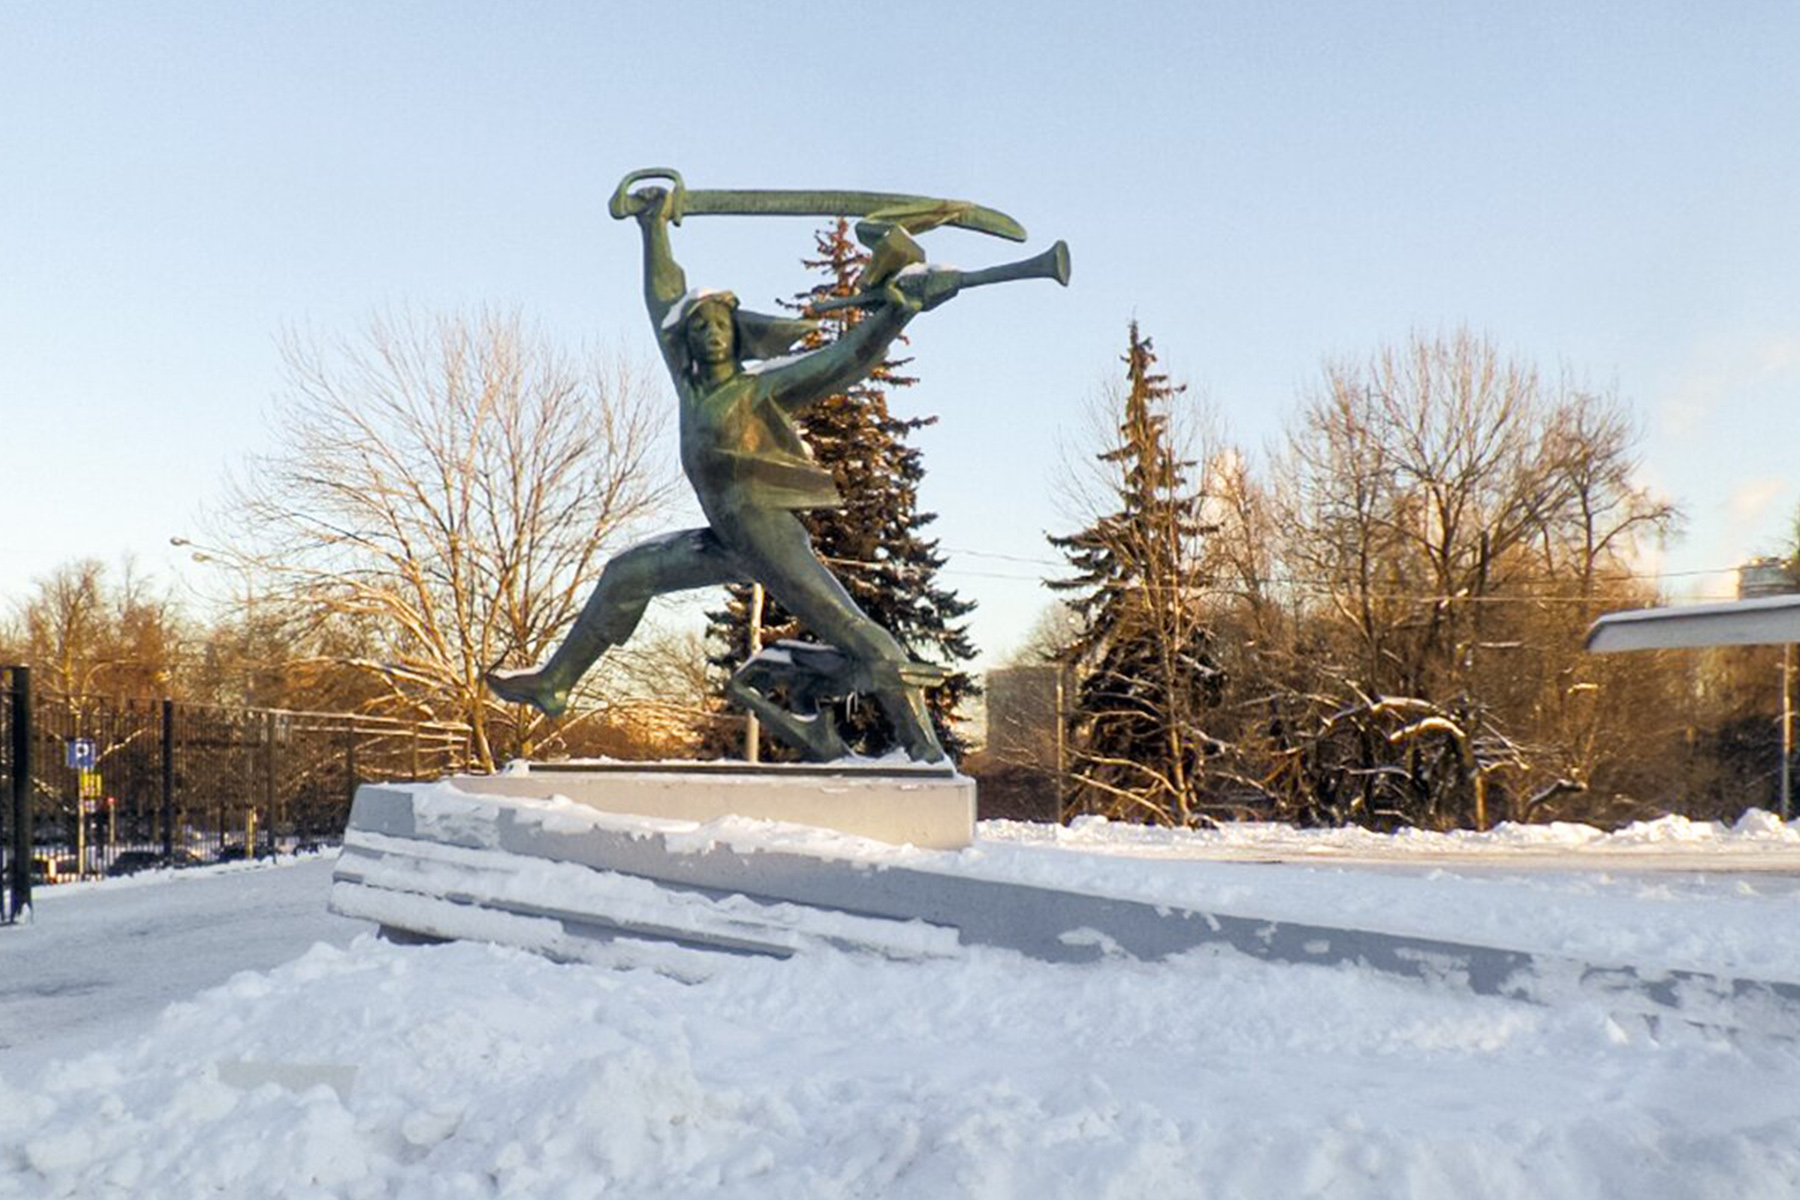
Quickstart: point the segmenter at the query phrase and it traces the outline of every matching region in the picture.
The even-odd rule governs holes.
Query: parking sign
[[[86,738],[73,738],[68,740],[66,752],[66,765],[71,769],[89,771],[94,768],[96,760],[96,750],[94,740]]]

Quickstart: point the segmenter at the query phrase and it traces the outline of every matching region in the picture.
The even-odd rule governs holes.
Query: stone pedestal
[[[470,794],[542,799],[560,796],[602,812],[704,823],[731,816],[816,827],[897,845],[909,844],[924,849],[960,849],[971,844],[975,824],[976,784],[948,767],[877,764],[845,766],[807,764],[570,762],[532,765],[523,773],[450,777],[454,787]]]
[[[1027,857],[956,852],[968,843],[974,784],[947,772],[852,772],[780,767],[758,769],[582,764],[527,774],[360,786],[334,878],[331,907],[404,940],[476,939],[524,948],[560,959],[694,971],[692,949],[785,956],[814,949],[858,950],[900,959],[955,958],[974,946],[998,947],[1044,961],[1080,963],[1120,955],[1149,962],[1205,947],[1235,951],[1266,962],[1353,969],[1540,1004],[1599,1001],[1611,1012],[1800,1038],[1800,984],[1583,962],[1553,954],[1212,911],[1166,897],[1154,901],[1088,891],[1079,850]],[[800,819],[860,837],[822,836],[792,824]],[[786,826],[719,820],[743,815],[780,819]]]

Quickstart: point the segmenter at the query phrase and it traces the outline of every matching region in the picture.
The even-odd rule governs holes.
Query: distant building
[[[981,816],[1041,821],[1059,820],[1066,757],[1064,729],[1066,670],[1058,665],[1001,668],[986,674],[987,733],[980,784]]]
[[[987,751],[995,762],[1014,767],[1026,767],[1059,773],[1065,768],[1064,708],[1065,668],[1053,665],[1002,668],[988,672],[985,683],[987,702]]]
[[[1800,581],[1796,580],[1792,564],[1788,560],[1767,556],[1751,559],[1738,569],[1738,595],[1741,600],[1800,592]]]

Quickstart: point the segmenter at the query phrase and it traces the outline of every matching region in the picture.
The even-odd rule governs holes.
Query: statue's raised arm
[[[635,217],[639,224],[643,243],[643,279],[646,303],[653,326],[660,328],[667,315],[687,291],[686,274],[672,256],[667,229],[671,223],[679,223],[683,186],[679,173],[669,169],[652,168],[631,172],[621,181],[609,201],[609,213],[615,218]],[[647,179],[665,179],[671,186],[649,186],[633,189],[633,185]]]
[[[831,344],[766,367],[759,372],[761,385],[768,396],[785,410],[798,410],[832,395],[843,393],[879,366],[891,345],[921,308],[920,301],[889,282],[883,293],[885,301]]]

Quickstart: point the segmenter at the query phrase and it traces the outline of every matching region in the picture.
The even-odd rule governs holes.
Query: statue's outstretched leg
[[[910,758],[919,762],[941,762],[947,757],[938,739],[921,691],[913,686],[877,688],[873,695],[895,731],[901,746]]]
[[[495,695],[512,702],[530,704],[552,717],[566,710],[570,691],[606,650],[627,641],[639,623],[650,599],[658,595],[744,579],[736,559],[710,529],[694,529],[663,536],[633,547],[610,560],[570,632],[545,665],[532,671],[490,671],[484,679]]]
[[[874,696],[909,756],[918,761],[941,761],[944,756],[918,688],[906,683],[901,668],[911,666],[908,655],[889,632],[870,619],[817,557],[804,527],[792,511],[748,505],[726,516],[724,533],[751,576],[762,581],[773,596],[813,633],[863,666],[874,683]]]
[[[915,761],[940,761],[946,757],[938,740],[924,696],[924,688],[943,684],[951,674],[947,669],[929,664],[908,661],[899,663],[881,662],[869,670],[872,691],[884,714],[897,732],[903,747]]]

